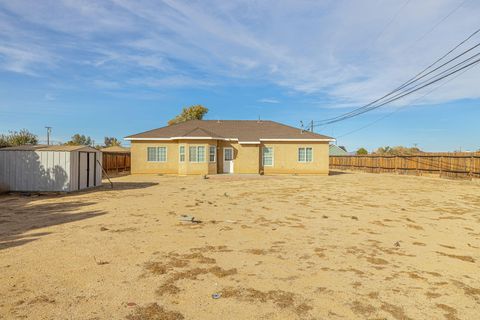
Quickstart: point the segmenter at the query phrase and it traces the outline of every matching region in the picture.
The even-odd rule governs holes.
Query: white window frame
[[[213,145],[209,145],[209,149],[208,147],[209,152],[208,156],[210,164],[211,163],[215,163],[217,160],[217,147]],[[212,150],[214,150],[213,155],[214,159],[212,161],[211,158],[212,154],[211,153]]]
[[[189,148],[189,162],[192,163],[205,163],[206,161],[206,156],[207,158],[205,147],[204,145],[190,145]],[[192,162],[191,155],[191,151],[190,153],[191,148],[195,148],[196,152],[195,153],[196,159],[193,161]],[[197,151],[201,148],[203,148],[203,160],[201,161],[199,161],[199,156],[198,158],[199,152]]]
[[[262,165],[265,167],[273,167],[274,165],[274,148],[272,147],[263,147],[262,150]],[[271,153],[272,163],[270,164],[265,164],[265,158],[264,154],[266,148],[271,149]]]
[[[313,147],[298,147],[297,152],[297,161],[300,163],[312,163],[314,158],[313,153]],[[303,161],[300,160],[300,149],[304,149],[305,155],[305,160]],[[311,149],[311,161],[307,161],[307,149]]]
[[[164,163],[168,161],[168,150],[167,146],[157,146],[153,147],[147,147],[147,162],[148,162]],[[158,160],[149,160],[149,150],[150,148],[154,148],[155,150],[155,154],[157,158],[158,156]],[[164,148],[165,150],[165,160],[160,160],[159,154],[158,151],[160,148]]]
[[[180,163],[184,163],[186,160],[186,146],[184,145],[180,145],[179,148],[179,161]],[[183,154],[182,151],[182,147],[183,149]],[[183,161],[182,158],[182,154],[183,156]]]

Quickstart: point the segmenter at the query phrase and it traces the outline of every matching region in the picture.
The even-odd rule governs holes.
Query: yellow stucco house
[[[160,128],[129,136],[124,139],[131,142],[131,174],[154,173],[187,175],[194,174],[198,175],[224,173],[270,174],[329,174],[329,142],[335,141],[330,137],[303,130],[272,121],[238,120],[192,120],[185,122]]]

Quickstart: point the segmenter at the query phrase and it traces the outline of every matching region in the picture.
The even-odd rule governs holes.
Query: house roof
[[[111,146],[109,147],[101,148],[100,151],[108,153],[130,153],[130,148],[128,148],[120,146]]]
[[[161,140],[202,139],[237,140],[241,142],[279,141],[283,140],[292,141],[335,141],[331,137],[303,130],[272,121],[242,120],[193,120],[159,128],[125,137],[126,140]]]
[[[0,151],[63,151],[67,152],[83,150],[81,151],[99,151],[89,146],[81,145],[22,145],[18,146],[2,148],[1,147]]]

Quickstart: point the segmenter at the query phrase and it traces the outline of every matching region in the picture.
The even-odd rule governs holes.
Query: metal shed
[[[42,192],[57,191],[70,192],[102,185],[102,153],[94,148],[86,146],[57,146],[35,145],[26,145],[22,146],[5,148],[0,149],[0,187],[9,191]]]

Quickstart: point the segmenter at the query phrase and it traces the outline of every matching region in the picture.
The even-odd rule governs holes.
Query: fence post
[[[443,165],[443,156],[440,156],[440,166],[439,164],[440,172],[440,177],[442,177]]]
[[[469,175],[471,179],[472,181],[473,179],[473,171],[474,173],[473,168],[475,159],[473,153],[470,159],[469,170]]]
[[[419,158],[420,157],[416,156],[416,174],[418,177],[419,173]]]

